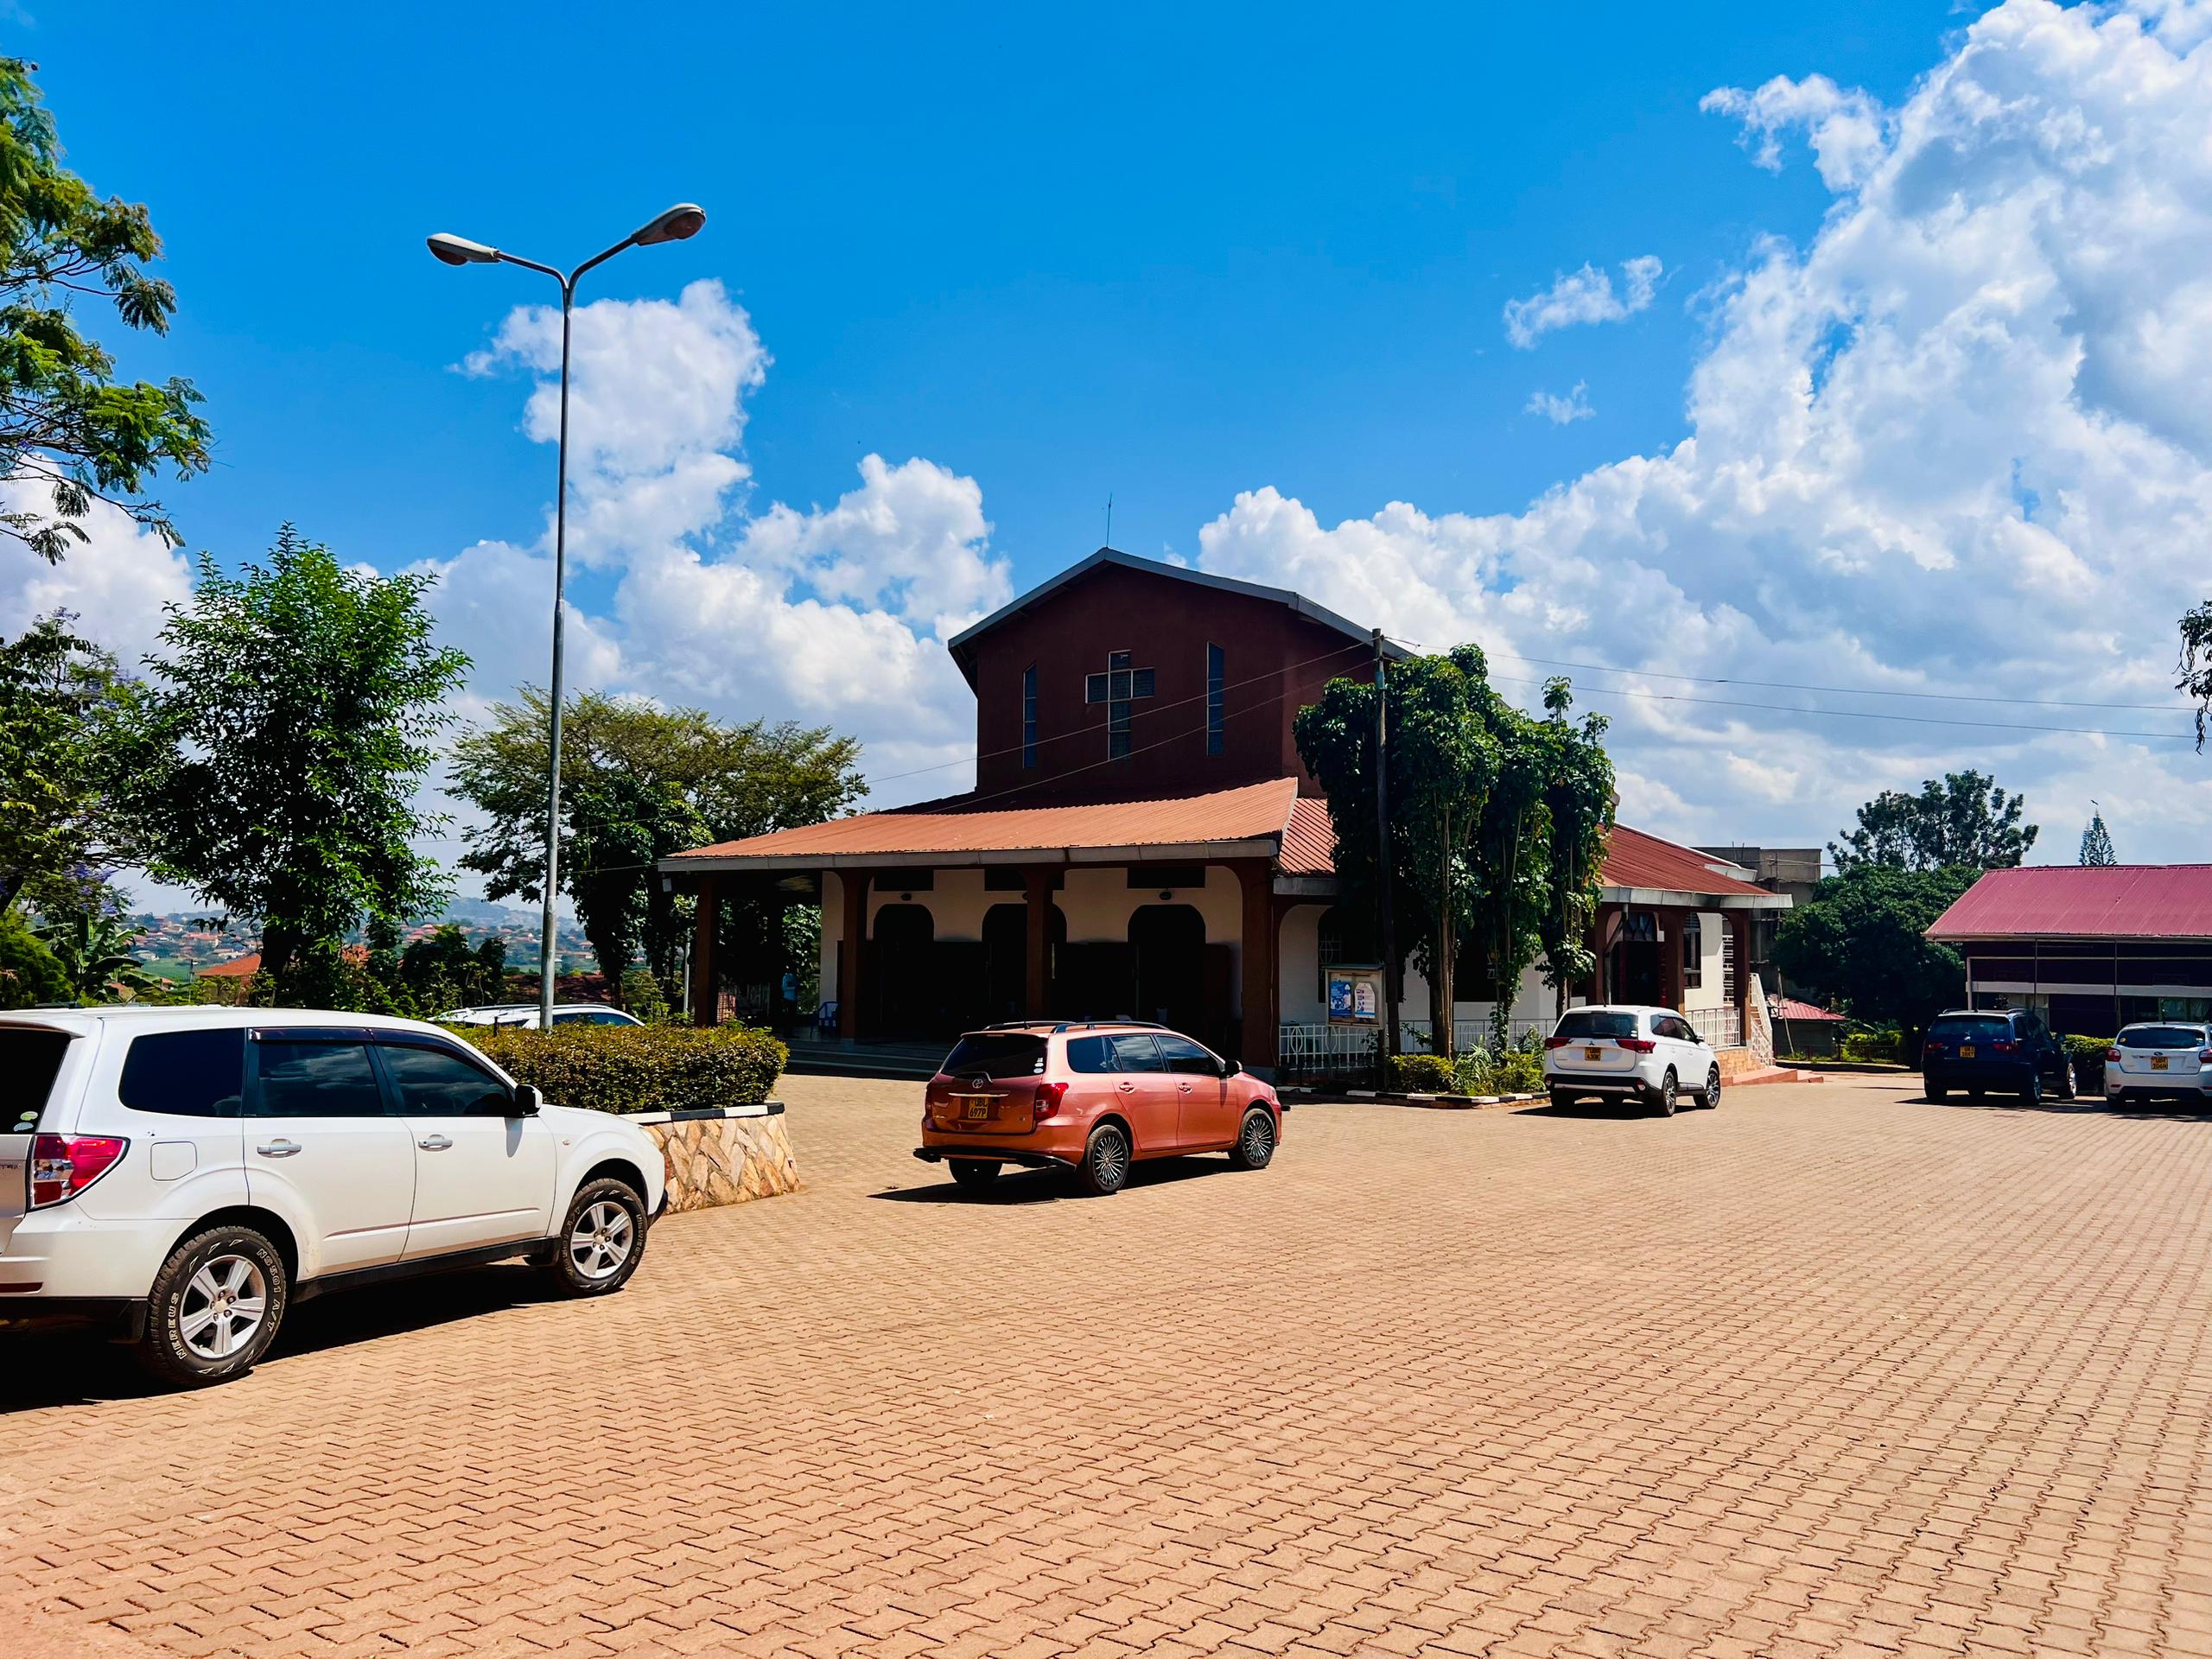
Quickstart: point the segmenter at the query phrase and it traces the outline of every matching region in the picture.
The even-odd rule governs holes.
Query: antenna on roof
[[[1111,522],[1113,505],[1113,497],[1110,492],[1105,507],[1105,529],[1104,545],[1111,547]]]

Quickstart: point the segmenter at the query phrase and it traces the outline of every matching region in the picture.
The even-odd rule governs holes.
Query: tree
[[[0,537],[20,542],[48,561],[60,561],[71,542],[86,539],[80,524],[95,497],[109,501],[173,545],[180,540],[159,503],[142,497],[149,480],[166,469],[181,477],[203,471],[208,464],[208,429],[196,411],[201,397],[187,379],[118,384],[112,355],[78,331],[72,308],[78,296],[104,297],[126,327],[164,334],[176,306],[173,289],[144,270],[162,251],[145,207],[98,198],[84,181],[62,166],[54,124],[23,60],[0,56],[0,478],[19,486],[0,515]]]
[[[2082,866],[2113,866],[2117,861],[2113,844],[2096,804],[2092,801],[2092,817],[2082,836],[2078,861]]]
[[[2212,599],[2187,612],[2178,621],[2181,646],[2177,667],[2178,677],[2175,688],[2186,693],[2195,702],[2196,749],[2202,753],[2208,736],[2208,718],[2212,718]]]
[[[1886,790],[1858,810],[1859,826],[1827,849],[1840,873],[1869,864],[1923,871],[1963,866],[1980,869],[2018,867],[2038,835],[2038,826],[2021,823],[2024,796],[2006,793],[1991,777],[1969,770],[1925,781],[1916,795]]]
[[[1547,899],[1538,922],[1547,983],[1554,989],[1556,1012],[1564,1013],[1567,987],[1592,975],[1597,963],[1589,939],[1603,884],[1603,860],[1614,819],[1615,779],[1611,760],[1601,744],[1609,722],[1601,715],[1586,715],[1578,728],[1568,721],[1573,693],[1567,679],[1555,677],[1544,688],[1550,764],[1543,800],[1549,824]]]
[[[689,847],[819,821],[844,812],[864,794],[857,742],[824,728],[723,722],[696,709],[664,709],[636,699],[587,692],[571,698],[563,714],[560,876],[607,981],[620,988],[628,966],[642,955],[667,988],[679,981],[692,906],[690,899],[664,892],[654,868],[658,859]],[[467,832],[463,867],[487,876],[486,897],[542,902],[549,704],[543,690],[528,686],[456,742],[451,791],[484,815]],[[725,925],[741,926],[743,906],[733,906]]]
[[[0,1009],[15,1009],[39,1005],[72,1002],[76,999],[68,976],[48,947],[16,916],[0,912]]]
[[[1548,689],[1548,719],[1533,720],[1491,689],[1480,650],[1465,645],[1443,656],[1413,658],[1390,665],[1388,679],[1391,869],[1379,870],[1375,823],[1375,686],[1364,681],[1332,680],[1294,727],[1301,758],[1325,791],[1337,835],[1336,868],[1349,912],[1372,912],[1387,878],[1414,958],[1430,988],[1432,1046],[1451,1056],[1462,956],[1493,1007],[1493,1039],[1502,1046],[1516,989],[1524,969],[1557,940],[1562,978],[1588,970],[1586,937],[1611,814],[1611,771],[1599,744],[1603,721],[1569,722],[1566,683]]]
[[[135,998],[162,988],[162,982],[149,972],[130,950],[140,931],[111,908],[83,905],[71,914],[43,923],[33,931],[56,960],[77,998],[105,1002],[125,992]]]
[[[279,1002],[327,1006],[345,987],[344,940],[367,918],[397,924],[438,909],[449,889],[442,867],[414,846],[447,821],[420,810],[416,797],[435,758],[433,741],[451,721],[441,705],[464,677],[467,658],[435,644],[422,599],[432,579],[419,575],[380,576],[349,568],[285,524],[265,566],[227,576],[205,555],[190,607],[170,606],[161,652],[146,659],[156,679],[131,726],[121,800],[149,874],[193,888],[207,902],[260,924],[264,963]]]
[[[1810,899],[1783,917],[1776,947],[1776,961],[1790,980],[1803,986],[1816,1001],[1834,1001],[1860,1020],[1898,1024],[1907,1034],[1906,1053],[1916,1054],[1919,1037],[1929,1016],[1964,998],[1964,966],[1957,953],[1925,938],[1925,930],[1978,880],[1982,872],[1973,866],[1917,871],[1881,863],[1864,862],[1817,884]]]
[[[130,707],[136,690],[118,676],[113,658],[73,633],[70,613],[42,618],[13,641],[0,641],[0,915],[22,900],[48,906],[64,900],[71,888],[117,862],[109,819],[106,784],[121,715]]]

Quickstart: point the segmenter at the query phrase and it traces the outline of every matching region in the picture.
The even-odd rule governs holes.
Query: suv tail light
[[[1069,1085],[1065,1080],[1041,1083],[1036,1085],[1033,1097],[1032,1109],[1033,1117],[1040,1119],[1052,1116],[1059,1108]]]
[[[2115,1045],[2108,1048],[2107,1057],[2107,1063],[2119,1063],[2124,1058],[2122,1050]]]
[[[1640,1053],[1648,1053],[1656,1050],[1656,1040],[1649,1038],[1624,1037],[1614,1039],[1618,1046],[1624,1049]]]
[[[1990,1046],[1993,1052],[2002,1054],[2009,1054],[2018,1052],[2020,1044],[2015,1039],[1999,1039],[1992,1042]]]
[[[67,1202],[85,1191],[120,1159],[129,1142],[119,1137],[39,1134],[34,1138],[29,1177],[29,1208],[37,1209]]]
[[[1546,1050],[1554,1050],[1567,1046],[1573,1039],[1556,1034],[1545,1037],[1543,1046]]]
[[[1947,1052],[1947,1046],[1942,1041],[1930,1039],[1923,1041],[1923,1055],[1940,1055]]]
[[[2212,1065],[2212,1046],[2209,1046],[2200,1051],[2199,1057],[2200,1065]]]

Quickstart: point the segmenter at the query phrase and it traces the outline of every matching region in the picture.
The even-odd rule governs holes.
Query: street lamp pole
[[[430,252],[448,265],[506,263],[552,276],[561,287],[562,342],[559,391],[554,601],[550,673],[547,820],[543,890],[539,1010],[541,1032],[552,1029],[556,961],[556,941],[563,704],[566,479],[568,464],[571,334],[575,285],[583,274],[630,247],[687,239],[704,225],[705,212],[695,204],[682,203],[666,211],[625,238],[564,273],[559,269],[445,232],[427,238]]]

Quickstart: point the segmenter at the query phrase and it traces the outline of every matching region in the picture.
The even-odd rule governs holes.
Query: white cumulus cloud
[[[1521,690],[1570,661],[1614,671],[1574,671],[1582,702],[1613,713],[1626,816],[1687,838],[1824,842],[1873,791],[1974,764],[2026,791],[2049,855],[2069,856],[2090,794],[2158,801],[2128,831],[2132,857],[2198,857],[2212,817],[2212,774],[2187,742],[2003,726],[2160,734],[2186,730],[2171,687],[2175,617],[2212,588],[2212,409],[2200,395],[2212,366],[2212,48],[2203,6],[2076,8],[2015,0],[1979,17],[1894,112],[1813,78],[1719,97],[1711,106],[1746,121],[1761,162],[1767,137],[1802,125],[1836,202],[1808,246],[1758,243],[1719,297],[1713,336],[1688,380],[1688,434],[1667,452],[1601,465],[1512,513],[1432,512],[1402,502],[1331,526],[1274,488],[1243,493],[1199,537],[1205,568],[1302,586],[1325,602],[1431,645],[1477,640]],[[1611,314],[1595,283],[1569,278],[1519,316],[1522,328]],[[1792,690],[1762,681],[1999,700],[1938,702]],[[1856,720],[1814,709],[1878,711],[1912,719]],[[1756,768],[1790,786],[1752,787]]]
[[[1516,347],[1529,350],[1544,334],[1571,326],[1617,321],[1649,308],[1663,267],[1658,257],[1646,254],[1628,260],[1622,264],[1623,289],[1616,293],[1611,275],[1586,263],[1577,271],[1558,276],[1550,289],[1505,304],[1503,316],[1508,338]]]
[[[1556,425],[1563,425],[1593,416],[1596,412],[1586,397],[1586,383],[1578,381],[1565,397],[1539,390],[1532,393],[1524,411],[1539,415]]]

